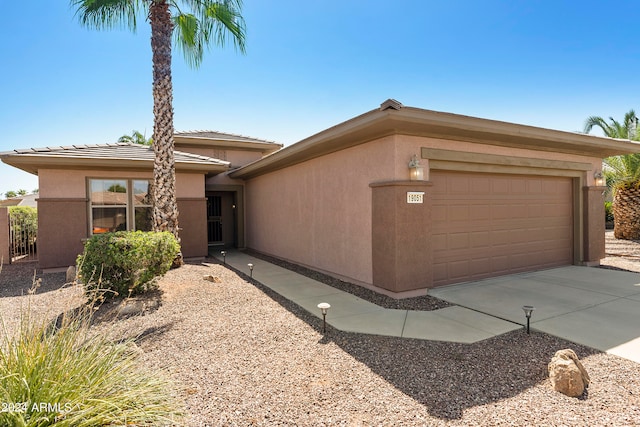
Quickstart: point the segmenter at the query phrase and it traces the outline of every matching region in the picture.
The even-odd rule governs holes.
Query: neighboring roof
[[[561,131],[422,109],[404,106],[396,100],[387,100],[378,108],[332,127],[274,153],[261,159],[230,172],[232,178],[250,178],[389,135],[397,134],[430,137],[542,151],[567,153],[604,158],[618,154],[640,153],[640,143],[585,134]]]
[[[27,194],[29,195],[19,196],[3,200],[0,200],[0,207],[14,206],[18,206],[37,207],[37,200],[38,194]]]
[[[260,151],[266,154],[274,152],[282,148],[284,146],[271,141],[246,136],[213,131],[188,131],[186,132],[176,132],[174,135],[176,146],[212,147],[229,148],[243,150]]]
[[[155,156],[152,146],[121,142],[108,144],[75,145],[67,146],[21,149],[4,152],[0,152],[0,159],[5,163],[36,175],[39,168],[56,168],[79,169],[93,168],[116,169],[152,169]],[[204,156],[178,151],[174,151],[176,170],[199,171],[209,173],[219,173],[228,170],[229,162]]]

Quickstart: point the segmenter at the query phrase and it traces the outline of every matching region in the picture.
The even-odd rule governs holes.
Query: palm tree
[[[633,109],[625,114],[622,124],[611,117],[609,117],[610,123],[609,125],[602,117],[596,116],[591,116],[586,120],[584,128],[584,133],[589,133],[593,128],[595,126],[599,127],[608,138],[628,139],[632,140],[636,139],[636,131],[638,119]]]
[[[154,222],[153,227],[154,231],[170,231],[178,238],[178,211],[175,193],[174,134],[173,117],[171,64],[172,35],[177,45],[183,52],[188,65],[196,68],[201,64],[205,47],[212,43],[224,46],[227,35],[231,36],[235,47],[244,53],[245,26],[241,14],[242,0],[70,0],[81,23],[88,27],[98,29],[109,29],[124,25],[133,31],[136,30],[138,18],[142,16],[150,23],[153,70],[153,85],[154,115],[153,146],[155,155],[152,200]]]
[[[610,157],[604,160],[604,166],[603,171],[606,178],[607,185],[613,193],[614,236],[619,239],[634,240],[640,240],[640,154],[629,154]],[[622,124],[610,117],[608,124],[602,117],[590,116],[585,123],[584,133],[589,133],[594,126],[599,127],[607,137],[634,140],[639,140],[640,136],[637,132],[638,119],[633,109],[625,114]]]
[[[138,144],[151,146],[153,143],[153,139],[151,136],[148,140],[145,135],[136,130],[133,130],[131,135],[124,135],[119,138],[117,142],[122,142]]]

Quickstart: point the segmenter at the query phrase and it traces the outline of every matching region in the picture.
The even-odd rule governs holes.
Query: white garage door
[[[573,258],[573,211],[572,182],[570,178],[520,175],[509,175],[432,171],[433,193],[432,229],[434,261],[434,286],[442,285],[519,272],[572,264]]]

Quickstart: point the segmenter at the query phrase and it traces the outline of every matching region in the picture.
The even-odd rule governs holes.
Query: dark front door
[[[230,192],[216,192],[208,195],[207,199],[208,241],[209,246],[213,246],[230,247],[235,246],[235,213],[234,194]]]

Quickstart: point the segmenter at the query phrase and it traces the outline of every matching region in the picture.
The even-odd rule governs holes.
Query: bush
[[[33,207],[23,206],[13,206],[8,209],[10,219],[12,223],[12,240],[11,244],[17,246],[13,249],[16,251],[25,251],[26,249],[34,246],[38,228],[38,222],[37,209]]]
[[[614,221],[612,205],[612,202],[606,201],[604,202],[605,210],[605,222],[610,222]]]
[[[21,224],[25,224],[27,226],[31,229],[37,230],[38,222],[37,213],[37,209],[33,207],[25,206],[13,206],[8,209],[10,219],[15,221]]]
[[[93,293],[97,291],[113,291],[105,293],[106,298],[118,295],[127,296],[143,293],[155,287],[157,277],[164,275],[169,269],[173,260],[179,252],[180,247],[176,239],[171,233],[163,232],[122,231],[95,235],[86,242],[83,254],[77,257],[79,277],[84,284],[87,293]]]
[[[45,323],[38,324],[27,314],[23,313],[19,332],[10,336],[5,329],[0,340],[0,426],[57,426],[156,425],[177,425],[177,419],[180,415],[179,405],[171,395],[169,381],[142,369],[134,341],[129,340],[111,341],[102,334],[90,333],[89,307],[82,312],[62,317],[57,328]]]

